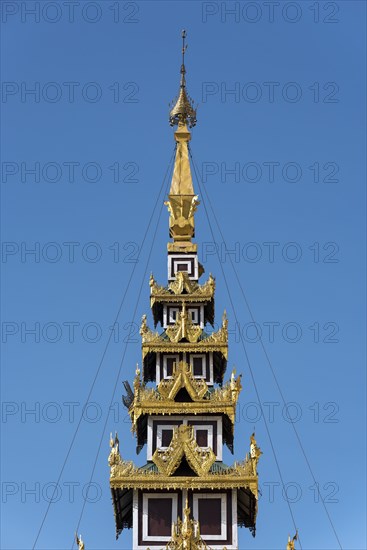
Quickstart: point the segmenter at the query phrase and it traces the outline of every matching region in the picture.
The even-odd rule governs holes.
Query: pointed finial
[[[174,106],[170,112],[169,117],[170,126],[183,125],[188,125],[190,128],[196,126],[196,111],[194,107],[192,99],[187,95],[186,88],[186,83],[185,76],[186,72],[185,61],[185,55],[187,47],[186,40],[187,34],[186,30],[182,30],[181,37],[182,35],[182,59],[181,70],[180,91]]]
[[[188,493],[186,493],[185,505],[184,514],[184,518],[183,518],[185,526],[187,527],[189,523],[190,519],[190,510],[188,502]]]
[[[258,447],[255,437],[255,430],[250,437],[250,456],[253,462],[254,472],[256,475],[256,470],[258,462],[262,453],[260,447]]]
[[[187,35],[186,30],[182,30],[182,64],[184,68],[184,58],[187,47],[187,43],[186,45],[185,40]]]
[[[228,325],[228,321],[227,314],[226,310],[224,310],[222,318],[222,327],[225,329],[227,329]]]

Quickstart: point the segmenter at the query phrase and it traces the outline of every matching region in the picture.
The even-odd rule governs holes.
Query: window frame
[[[196,441],[196,434],[197,430],[207,431],[207,436],[208,446],[204,447],[200,446],[201,449],[212,449],[213,451],[213,426],[211,425],[191,425],[193,426],[195,439]]]
[[[221,500],[221,534],[219,535],[208,534],[206,535],[201,532],[201,536],[203,540],[218,541],[225,541],[227,538],[227,493],[193,493],[193,518],[199,521],[199,507],[198,500],[205,500],[214,499]]]
[[[158,424],[157,427],[157,432],[156,449],[161,450],[165,450],[169,447],[166,447],[162,446],[162,431],[167,430],[173,430],[178,427],[178,424],[167,424],[169,425],[162,424]]]
[[[142,524],[142,538],[144,542],[170,541],[171,535],[167,536],[152,536],[148,535],[149,524],[148,509],[148,499],[165,499],[170,498],[172,501],[172,522],[177,522],[178,512],[178,493],[171,494],[168,492],[164,493],[143,493],[142,498],[143,511]]]
[[[207,372],[206,367],[207,367],[206,363],[207,363],[206,359],[206,355],[205,353],[199,354],[194,353],[190,353],[190,365],[194,378],[198,379],[202,379],[206,380]],[[203,371],[201,375],[195,375],[194,372],[194,358],[202,358],[203,361],[202,366]]]
[[[147,460],[151,460],[154,452],[153,449],[161,449],[158,439],[158,430],[161,426],[164,429],[171,429],[172,424],[175,429],[180,425],[192,425],[195,433],[195,428],[202,429],[209,427],[212,434],[211,437],[209,432],[210,445],[214,453],[214,433],[216,438],[216,461],[222,461],[223,451],[223,420],[221,416],[215,415],[189,415],[185,417],[174,415],[170,416],[169,419],[163,415],[153,415],[148,417],[147,436]],[[206,422],[210,422],[210,424],[206,424]]]
[[[200,308],[196,306],[197,307],[188,307],[187,310],[188,314],[190,314],[190,316],[192,323],[196,325],[201,326],[200,317]],[[193,312],[195,318],[193,318]]]
[[[172,379],[173,377],[173,375],[168,375],[167,372],[167,359],[175,358],[177,364],[179,361],[179,354],[164,354],[163,357],[163,379]]]

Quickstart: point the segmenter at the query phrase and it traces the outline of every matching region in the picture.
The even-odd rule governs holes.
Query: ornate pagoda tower
[[[227,467],[222,460],[223,444],[233,453],[234,426],[236,405],[241,389],[241,377],[236,377],[233,369],[228,382],[223,383],[228,357],[228,322],[224,311],[220,330],[208,334],[205,326],[214,324],[215,279],[211,276],[202,285],[199,280],[204,271],[198,260],[197,245],[193,241],[195,234],[195,212],[199,202],[193,186],[189,157],[190,128],[196,125],[196,112],[186,90],[185,48],[186,31],[182,32],[183,41],[180,91],[169,117],[171,126],[175,126],[176,154],[171,186],[166,204],[169,212],[168,272],[168,285],[161,286],[150,276],[150,305],[155,326],[160,325],[160,331],[151,331],[144,314],[140,331],[142,342],[142,368],[137,368],[132,390],[128,382],[124,383],[127,394],[123,400],[129,411],[139,453],[146,444],[147,462],[142,468],[122,459],[118,436],[110,440],[110,481],[115,517],[117,538],[125,528],[133,528],[133,550],[212,548],[234,550],[238,548],[238,527],[248,527],[254,535],[257,510],[258,488],[257,464],[261,453],[252,434],[244,461]]]

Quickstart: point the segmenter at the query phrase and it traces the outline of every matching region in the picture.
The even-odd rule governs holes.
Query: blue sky
[[[187,89],[198,104],[198,125],[193,131],[192,153],[204,181],[204,197],[214,232],[214,239],[202,203],[197,212],[197,240],[205,273],[217,276],[216,313],[218,323],[225,307],[229,317],[230,341],[229,366],[244,374],[237,421],[234,458],[226,453],[227,464],[247,453],[250,433],[255,429],[262,451],[257,536],[240,530],[240,549],[282,549],[294,528],[257,398],[251,368],[303,548],[333,550],[339,547],[302,451],[303,448],[343,549],[365,549],[365,2],[2,2],[2,548],[70,549],[88,485],[92,478],[79,529],[88,549],[131,549],[131,530],[114,540],[114,517],[108,488],[108,432],[118,430],[124,458],[144,463],[145,449],[135,458],[135,443],[121,402],[122,380],[131,379],[141,355],[136,323],[149,310],[149,272],[163,284],[166,279],[167,213],[159,193],[174,147],[173,132],[168,125],[168,104],[178,91],[181,28],[188,29]],[[269,361],[288,407],[285,408],[262,345],[255,337],[253,318],[258,324]],[[83,407],[98,371],[84,416],[65,464]],[[117,325],[105,354],[111,327],[126,290]],[[65,462],[54,499],[45,518],[48,502]],[[231,309],[223,274],[223,268],[236,312]],[[224,241],[215,223],[205,192],[208,193]],[[142,240],[153,215],[143,247]],[[102,441],[93,476],[93,466]]]

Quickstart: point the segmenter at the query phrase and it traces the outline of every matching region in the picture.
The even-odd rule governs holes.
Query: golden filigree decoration
[[[201,475],[195,476],[176,476],[168,475],[165,471],[149,469],[141,469],[137,467],[130,461],[125,461],[120,457],[118,440],[111,438],[111,451],[109,456],[110,472],[110,482],[111,488],[141,489],[149,489],[154,490],[158,489],[175,490],[189,489],[193,490],[200,489],[215,489],[248,488],[258,500],[258,482],[257,465],[261,452],[253,435],[251,435],[250,451],[243,462],[236,462],[230,467],[221,470],[205,472],[201,469]],[[168,457],[167,461],[170,465],[174,458]],[[191,434],[185,434],[189,440]],[[194,464],[189,464],[193,468]],[[179,426],[183,428],[188,426]]]
[[[143,359],[149,352],[165,352],[170,353],[179,352],[204,353],[212,351],[219,351],[227,360],[228,354],[228,325],[225,318],[225,321],[220,329],[207,337],[195,342],[171,341],[164,338],[164,335],[160,335],[156,332],[151,331],[147,326],[146,321],[146,316],[143,316],[142,326],[140,332],[142,339],[142,349]]]
[[[143,315],[140,332],[142,339],[142,346],[143,360],[147,353],[154,352],[165,352],[170,353],[183,351],[190,352],[203,353],[211,351],[220,351],[226,359],[228,355],[228,322],[225,312],[223,316],[222,326],[218,331],[214,332],[209,336],[198,341],[194,339],[198,337],[199,329],[202,334],[202,329],[196,325],[193,325],[190,319],[185,320],[185,326],[183,329],[181,318],[179,318],[175,325],[166,330],[166,334],[171,337],[169,340],[165,339],[164,334],[160,335],[156,332],[154,332],[147,326],[146,315]],[[183,332],[187,335],[188,342],[177,341],[181,336]]]
[[[161,352],[170,354],[183,352],[194,353],[207,353],[211,351],[216,352],[220,352],[224,358],[228,359],[228,343],[221,338],[216,339],[210,337],[198,341],[197,343],[192,344],[189,342],[178,342],[178,343],[167,341],[162,338],[157,339],[156,341],[143,343],[142,348],[142,352],[143,360],[148,353],[156,353]]]
[[[191,281],[187,272],[178,271],[175,276],[175,280],[169,284],[169,289],[176,295],[182,294],[184,290],[189,294],[193,293],[199,285],[195,281]]]
[[[171,476],[177,469],[181,463],[184,456],[189,465],[198,476],[203,476],[207,474],[217,458],[211,448],[204,449],[196,442],[194,430],[193,426],[187,425],[181,425],[173,429],[173,436],[169,447],[165,450],[156,449],[152,457],[153,462],[155,463],[161,473],[167,476]]]
[[[204,304],[207,319],[212,325],[214,322],[214,309],[215,279],[211,274],[206,282],[200,285],[197,281],[191,280],[187,272],[181,271],[175,272],[175,279],[165,287],[158,284],[152,274],[150,277],[150,305],[153,311],[153,315],[155,322],[162,321],[162,316],[163,312],[162,308],[163,304],[174,304],[179,306],[186,301],[186,305],[193,304],[197,305],[199,303]],[[199,273],[200,271],[200,263],[199,265]]]
[[[254,464],[254,460],[247,454],[244,462],[235,462],[232,466],[222,470],[210,471],[200,476],[175,476],[169,475],[159,470],[139,468],[130,461],[126,461],[121,458],[118,448],[113,446],[109,455],[110,473],[110,482],[111,488],[140,489],[165,489],[172,490],[185,488],[194,490],[199,489],[242,489],[247,488],[252,492],[256,499],[258,498],[258,476]]]
[[[249,489],[257,499],[258,497],[258,480],[254,476],[234,475],[233,472],[225,473],[218,472],[210,473],[201,477],[197,476],[167,476],[151,470],[145,471],[133,466],[131,462],[123,461],[121,465],[111,468],[110,487],[116,489],[120,488],[129,489],[152,490],[180,490],[185,489],[196,490],[207,489],[211,490],[220,489]]]
[[[151,274],[149,280],[150,289],[151,295],[164,295],[169,294],[169,292],[167,288],[163,286],[157,284],[152,273]]]
[[[176,343],[184,339],[188,340],[191,343],[196,343],[198,340],[202,333],[202,329],[199,325],[195,325],[192,321],[187,311],[185,302],[183,302],[182,309],[178,316],[174,325],[166,328],[166,333],[171,342]]]
[[[235,419],[236,405],[242,388],[241,381],[241,376],[235,377],[235,370],[233,370],[230,381],[221,387],[211,391],[204,380],[194,378],[190,366],[184,362],[179,362],[174,368],[172,379],[161,381],[157,389],[144,387],[140,379],[140,373],[135,377],[134,386],[134,400],[129,410],[132,422],[132,431],[136,430],[137,422],[141,415],[146,414],[150,415],[159,414],[167,415],[180,414],[203,415],[210,414],[220,414],[227,415],[233,426]],[[186,388],[193,401],[185,403],[174,401],[176,394],[182,387]]]
[[[167,300],[171,299],[177,301],[181,299],[193,301],[203,301],[210,300],[214,297],[215,287],[215,278],[210,274],[208,279],[205,283],[201,285],[190,279],[187,272],[177,271],[175,275],[175,280],[173,281],[166,287],[157,284],[152,274],[149,281],[151,297],[154,301]]]
[[[151,343],[158,342],[161,340],[161,336],[155,330],[155,332],[150,329],[147,325],[147,320],[146,315],[145,313],[142,317],[142,321],[140,329],[140,334],[142,338],[142,343]]]
[[[226,311],[224,311],[222,319],[222,324],[221,328],[203,340],[204,343],[205,341],[205,345],[207,345],[212,343],[217,344],[228,343],[228,321]]]
[[[115,473],[117,467],[121,467],[125,464],[121,457],[119,450],[119,441],[118,436],[116,431],[114,439],[111,432],[110,439],[110,444],[111,450],[108,458],[108,462],[110,467],[110,472],[111,478]],[[131,461],[131,467],[134,468],[134,465]]]
[[[211,402],[230,402],[236,405],[239,395],[242,389],[241,379],[243,375],[239,375],[237,378],[235,377],[236,371],[235,367],[232,371],[230,381],[221,388],[217,388],[212,392],[211,392],[209,397]]]
[[[182,522],[178,516],[177,522],[172,524],[171,540],[167,543],[166,548],[168,550],[211,550],[200,536],[200,526],[198,521],[190,518],[190,510],[187,497],[186,498],[183,521]]]

